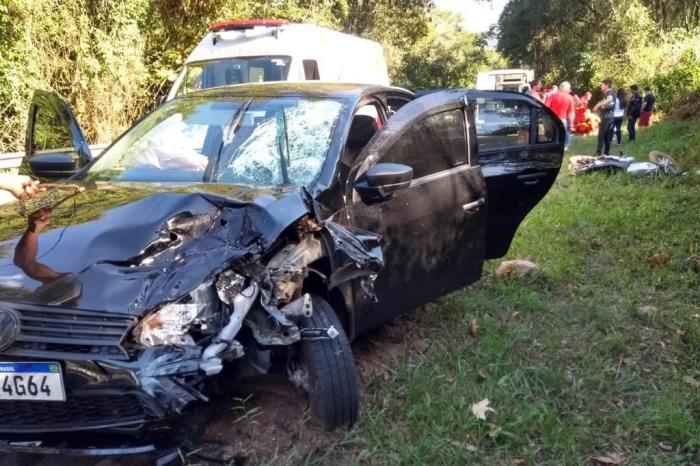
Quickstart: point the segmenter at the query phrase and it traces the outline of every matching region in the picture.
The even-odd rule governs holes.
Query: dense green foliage
[[[486,47],[486,38],[482,35],[468,32],[463,29],[462,18],[459,14],[436,10],[431,15],[432,20],[427,34],[415,44],[414,48],[403,55],[403,59],[397,68],[396,78],[398,82],[409,87],[424,88],[467,87],[474,85],[477,73],[481,70],[501,67],[500,57]]]
[[[489,67],[494,60],[494,52],[486,51],[482,36],[464,32],[458,17],[433,12],[432,0],[59,0],[0,0],[0,152],[19,150],[23,145],[26,115],[32,90],[38,88],[56,91],[68,100],[92,143],[109,141],[156,104],[158,98],[166,92],[190,52],[203,36],[209,24],[222,19],[277,17],[303,22],[309,22],[377,40],[383,44],[394,83],[410,87],[460,86],[472,84],[479,69]]]
[[[582,1],[577,9],[567,0],[510,0],[500,18],[496,33],[499,39],[498,49],[514,64],[532,66],[547,82],[559,82],[565,79],[572,81],[576,88],[595,88],[600,80],[610,76],[620,87],[635,83],[651,86],[657,91],[661,108],[691,90],[700,88],[700,8],[697,2],[644,0],[613,0],[597,2]]]

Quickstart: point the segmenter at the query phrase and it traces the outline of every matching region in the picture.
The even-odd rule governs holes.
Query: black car
[[[561,166],[565,130],[557,118],[533,99],[518,93],[457,90],[434,92],[419,98],[399,88],[341,84],[277,84],[231,86],[189,94],[157,107],[94,159],[79,127],[67,106],[53,94],[37,92],[30,113],[26,155],[22,169],[42,178],[71,178],[50,183],[40,197],[0,208],[0,450],[45,453],[114,454],[142,453],[165,447],[188,417],[196,414],[219,377],[236,380],[273,372],[282,373],[308,392],[311,413],[328,429],[354,424],[358,413],[357,377],[349,341],[389,319],[479,279],[484,259],[505,255],[519,223],[549,190]]]

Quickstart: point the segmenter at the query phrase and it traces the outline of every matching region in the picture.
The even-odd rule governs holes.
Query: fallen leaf
[[[489,375],[488,370],[486,367],[483,367],[478,370],[478,374],[480,378],[485,380],[488,379]]]
[[[690,376],[683,376],[683,381],[689,385],[695,388],[700,388],[700,381],[696,380],[694,377]]]
[[[666,452],[670,452],[673,451],[673,445],[669,442],[665,442],[663,441],[658,444],[658,445],[660,449]]]
[[[693,256],[697,254],[697,244],[695,241],[691,241],[689,245],[689,252],[691,256]]]
[[[488,435],[492,438],[496,438],[498,436],[502,429],[500,426],[492,424],[490,424],[490,430]]]
[[[689,261],[692,267],[696,272],[700,272],[700,255],[694,255],[690,257],[689,257],[688,261]]]
[[[490,402],[488,399],[484,399],[476,403],[472,404],[472,412],[476,418],[482,420],[486,420],[486,416],[487,412],[492,411],[490,412],[495,412],[495,410],[489,407]]]
[[[505,261],[500,264],[495,273],[498,278],[514,278],[518,276],[532,274],[538,270],[538,266],[533,262],[525,260],[513,260],[509,261]]]
[[[654,313],[658,310],[657,307],[650,305],[643,305],[638,308],[638,311],[642,314],[648,315]]]
[[[473,453],[477,453],[478,451],[478,447],[474,445],[468,443],[456,441],[452,440],[450,443],[454,446],[459,448],[463,448],[468,452]]]
[[[670,258],[668,254],[661,252],[663,253],[658,253],[651,256],[647,257],[646,261],[650,266],[654,266],[658,267],[663,266],[667,264]]]
[[[470,322],[470,332],[472,336],[476,337],[479,329],[480,329],[480,327],[477,320],[476,319],[472,319]]]
[[[601,464],[610,465],[619,465],[624,463],[626,459],[624,454],[620,453],[607,453],[607,454],[599,456],[592,458],[596,461]]]
[[[527,463],[525,459],[521,458],[517,458],[513,460],[513,465],[516,466],[525,466]]]

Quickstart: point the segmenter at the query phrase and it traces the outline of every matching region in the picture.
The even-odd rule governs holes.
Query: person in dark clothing
[[[625,111],[627,103],[626,93],[621,87],[617,92],[613,113],[614,121],[613,128],[612,126],[613,135],[616,139],[618,145],[622,143],[622,134],[621,130],[625,115]]]
[[[612,138],[612,127],[614,123],[614,118],[613,114],[615,105],[616,96],[612,86],[613,84],[611,79],[606,79],[601,82],[600,88],[603,93],[603,98],[593,107],[593,112],[599,112],[601,119],[598,129],[598,138],[597,142],[596,155],[609,154]]]
[[[642,108],[642,99],[637,85],[635,83],[630,87],[631,95],[627,105],[627,113],[628,121],[627,126],[629,142],[634,142],[636,138],[636,125],[637,121],[640,117]]]
[[[640,118],[639,125],[640,128],[645,128],[649,127],[651,115],[653,114],[655,107],[655,97],[649,87],[645,87],[644,91],[645,95],[643,101],[643,105]]]

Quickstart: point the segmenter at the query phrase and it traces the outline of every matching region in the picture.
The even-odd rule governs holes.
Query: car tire
[[[349,341],[336,314],[330,305],[322,297],[312,295],[313,312],[311,316],[302,320],[300,327],[304,329],[327,329],[334,327],[337,333],[333,338],[325,336],[315,339],[311,336],[303,338],[301,344],[301,361],[306,370],[308,378],[308,393],[310,409],[314,420],[330,431],[339,427],[350,427],[356,422],[359,409],[358,380],[357,372]]]

